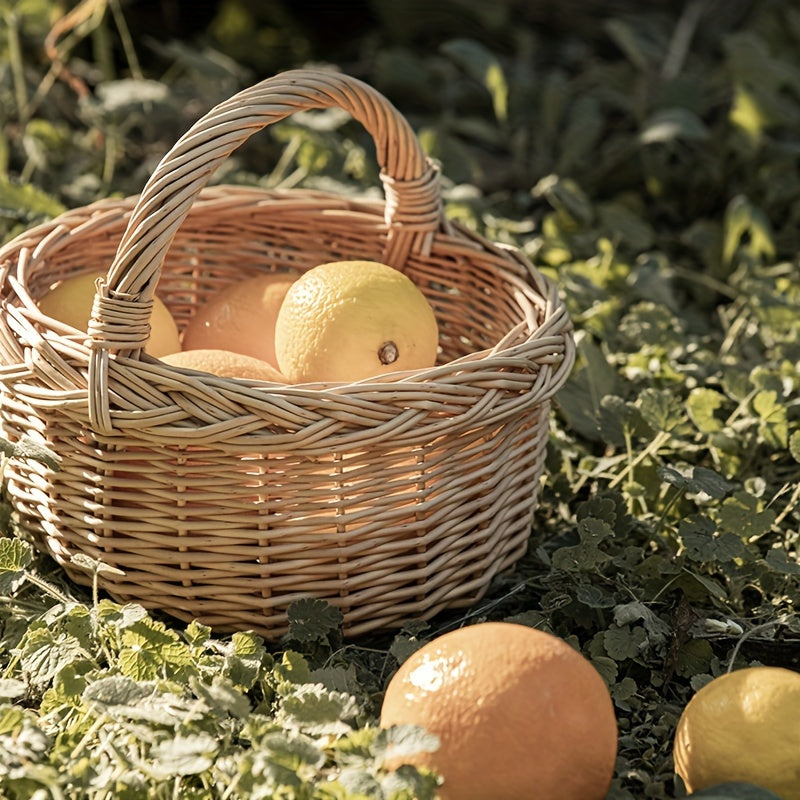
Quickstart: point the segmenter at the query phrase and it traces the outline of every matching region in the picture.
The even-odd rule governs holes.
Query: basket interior
[[[264,272],[301,272],[326,261],[350,259],[381,260],[385,227],[382,202],[348,201],[311,192],[293,192],[291,196],[237,188],[238,201],[214,199],[220,190],[206,190],[207,199],[196,204],[173,240],[160,276],[157,293],[171,311],[181,332],[197,309],[228,284]],[[524,316],[509,278],[518,277],[508,263],[462,241],[456,246],[439,236],[430,253],[411,256],[403,270],[422,289],[435,310],[440,332],[439,364],[494,347]],[[38,259],[27,273],[25,285],[34,302],[61,280],[84,272],[108,270],[126,222],[122,214],[111,214],[104,224],[95,224],[96,232],[86,231],[60,240],[51,257]]]

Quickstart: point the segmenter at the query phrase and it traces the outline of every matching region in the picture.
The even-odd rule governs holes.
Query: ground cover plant
[[[4,502],[0,561],[0,797],[432,798],[434,779],[411,769],[389,774],[381,764],[387,749],[425,746],[425,735],[411,730],[393,737],[373,727],[383,689],[397,666],[423,642],[447,630],[487,619],[516,621],[561,635],[592,660],[609,685],[620,724],[619,756],[609,799],[684,797],[673,772],[672,737],[679,714],[694,691],[729,668],[758,663],[800,668],[800,504],[800,268],[800,66],[800,10],[785,2],[571,3],[549,14],[517,3],[414,3],[413,13],[388,0],[352,5],[336,29],[327,12],[301,12],[275,2],[255,12],[242,0],[223,0],[204,15],[168,16],[169,6],[104,0],[60,8],[42,0],[0,3],[0,240],[64,209],[138,191],[161,155],[202,112],[254,80],[302,63],[330,63],[375,85],[408,117],[428,152],[443,163],[446,212],[490,239],[519,246],[560,288],[574,320],[579,359],[553,410],[546,474],[527,554],[474,608],[360,640],[343,640],[336,610],[313,599],[292,606],[290,634],[275,644],[247,632],[221,638],[199,623],[186,624],[71,586],[53,563],[33,550]],[[379,183],[367,136],[345,116],[329,113],[289,119],[248,143],[214,180],[275,187],[316,186],[346,193],[376,192]],[[47,459],[49,453],[22,441],[31,457]],[[754,788],[739,787],[740,797],[767,797]]]

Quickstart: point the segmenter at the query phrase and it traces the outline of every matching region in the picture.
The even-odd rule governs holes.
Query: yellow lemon
[[[44,314],[81,331],[87,330],[95,293],[95,282],[103,273],[94,272],[74,276],[66,279],[59,283],[38,301],[38,307]],[[175,320],[163,301],[155,297],[150,320],[151,330],[149,339],[145,348],[148,353],[156,357],[180,350],[180,342],[178,330]]]
[[[240,353],[277,365],[274,338],[275,320],[285,295],[296,275],[268,273],[244,279],[229,285],[205,302],[186,325],[183,335],[183,349],[222,349]]]
[[[164,356],[160,359],[170,365],[202,371],[224,377],[229,377],[286,383],[286,379],[273,365],[268,362],[235,352],[219,349],[194,349],[175,352]]]
[[[701,688],[687,704],[677,725],[673,751],[675,770],[691,792],[728,782],[751,783],[772,791],[784,800],[800,800],[800,673],[777,667],[753,667],[741,669],[719,676]]]
[[[429,368],[435,363],[438,345],[438,329],[433,309],[419,288],[402,272],[379,262],[355,260],[325,263],[312,268],[297,279],[287,292],[277,316],[275,328],[275,345],[278,368],[292,382],[349,382],[397,371]]]
[[[388,684],[381,707],[380,726],[386,728],[396,725],[419,725],[439,739],[439,748],[431,752],[389,758],[390,769],[405,763],[432,769],[443,778],[438,800],[600,800],[605,799],[613,777],[618,743],[618,728],[612,699],[602,676],[584,656],[559,637],[515,623],[487,622],[471,625],[435,638],[407,658]]]

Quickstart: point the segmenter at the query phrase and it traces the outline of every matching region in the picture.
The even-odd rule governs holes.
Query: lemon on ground
[[[434,769],[444,780],[439,796],[442,800],[525,800],[529,798],[557,798],[561,800],[600,800],[606,796],[612,779],[617,749],[618,729],[611,696],[601,676],[588,660],[559,637],[515,623],[489,622],[468,626],[436,638],[411,655],[392,678],[385,692],[380,719],[381,727],[403,724],[419,725],[439,738],[440,749],[397,761]]]
[[[202,304],[186,325],[183,335],[183,349],[219,349],[237,352],[277,365],[274,342],[275,321],[284,296],[297,274],[279,273],[267,273],[238,281],[225,287]]]
[[[55,286],[38,301],[39,309],[48,316],[81,331],[87,330],[95,294],[95,282],[104,273],[94,272],[67,278]],[[180,342],[177,325],[171,313],[163,302],[156,296],[150,318],[151,329],[150,336],[145,348],[146,352],[156,357],[179,350]]]
[[[323,263],[302,274],[288,290],[277,316],[275,331],[275,344],[278,368],[292,383],[354,381],[396,371],[426,368],[434,365],[438,346],[438,329],[433,309],[419,288],[402,272],[380,262],[355,260]]]
[[[751,783],[771,790],[784,800],[800,800],[800,674],[786,668],[759,666],[736,670],[717,677],[700,689],[686,705],[677,725],[673,753],[675,769],[691,792],[726,782]]]
[[[170,365],[202,371],[223,377],[229,377],[287,383],[286,379],[273,365],[268,362],[235,352],[219,349],[194,349],[176,352],[162,356],[161,360]]]

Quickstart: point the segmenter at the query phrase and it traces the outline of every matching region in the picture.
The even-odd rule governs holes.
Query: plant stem
[[[25,579],[40,589],[60,602],[65,604],[72,603],[74,600],[43,579],[25,569],[24,574]]]
[[[132,77],[138,80],[143,79],[143,73],[139,62],[128,26],[118,0],[109,0],[108,5],[110,9],[119,33],[120,39]]]
[[[755,633],[782,625],[797,615],[794,613],[790,613],[783,615],[777,619],[761,624],[742,634],[736,644],[730,658],[726,672],[730,673],[733,669],[737,657],[740,649],[746,639],[750,637]]]
[[[667,514],[685,493],[685,490],[679,487],[674,487],[675,489],[671,496],[664,506],[657,522],[654,528],[654,534],[660,535],[666,521]]]
[[[10,63],[14,87],[15,98],[20,122],[26,118],[27,97],[27,91],[25,82],[24,65],[19,37],[18,15],[10,10],[4,14],[8,33],[8,42]]]
[[[626,465],[625,469],[620,473],[609,483],[608,488],[614,488],[623,480],[643,461],[647,458],[655,454],[670,438],[670,434],[661,430],[644,450],[643,450]]]

